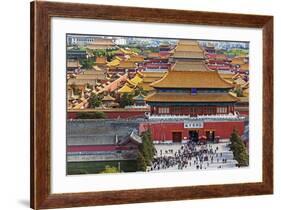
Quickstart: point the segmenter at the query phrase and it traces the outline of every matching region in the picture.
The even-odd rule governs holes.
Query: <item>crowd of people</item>
[[[172,168],[181,170],[186,168],[190,168],[199,170],[203,170],[208,168],[212,164],[216,163],[217,168],[222,168],[223,164],[227,163],[228,160],[223,155],[222,151],[219,151],[219,146],[210,144],[200,145],[195,142],[191,141],[182,145],[179,149],[175,151],[172,149],[165,150],[159,149],[157,152],[150,168],[151,171],[158,170],[167,169]]]

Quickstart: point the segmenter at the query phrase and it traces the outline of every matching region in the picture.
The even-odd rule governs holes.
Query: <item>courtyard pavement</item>
[[[209,159],[208,161],[204,161],[202,165],[202,168],[197,169],[197,165],[193,162],[197,159],[193,156],[189,164],[181,169],[178,168],[178,163],[177,165],[166,168],[157,169],[150,172],[169,171],[180,171],[178,170],[184,171],[205,170],[227,169],[238,167],[236,165],[237,161],[233,159],[233,155],[232,151],[230,151],[228,146],[230,142],[225,142],[223,143],[208,143],[207,146],[209,148],[213,148],[213,150],[217,149],[216,153],[214,155],[208,155]],[[157,153],[155,157],[163,157],[174,156],[176,152],[178,152],[184,144],[176,143],[172,144],[155,144],[155,148],[157,151]],[[199,150],[201,146],[197,144],[196,149],[198,149]],[[213,156],[213,161],[209,160],[211,156]],[[225,162],[222,160],[224,159],[228,160]]]

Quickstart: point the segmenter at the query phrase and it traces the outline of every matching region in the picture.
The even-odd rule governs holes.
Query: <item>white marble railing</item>
[[[241,116],[235,113],[236,114],[227,114],[209,115],[198,115],[195,117],[193,117],[189,115],[147,115],[147,118],[150,120],[187,120],[242,120],[246,118],[243,116]]]
[[[125,109],[137,109],[140,108],[138,109],[145,108],[149,108],[149,106],[147,105],[133,105],[129,106],[125,106]]]

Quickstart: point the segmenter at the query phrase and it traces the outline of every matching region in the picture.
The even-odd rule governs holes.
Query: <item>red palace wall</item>
[[[182,134],[182,140],[186,140],[189,139],[189,132],[190,130],[194,130],[199,131],[199,136],[204,136],[206,135],[206,131],[213,131],[215,132],[215,136],[219,136],[220,139],[229,139],[230,136],[234,128],[238,131],[239,135],[242,135],[244,130],[244,122],[242,121],[230,121],[228,122],[204,122],[204,124],[203,128],[184,128],[184,123],[182,122],[176,122],[172,123],[172,122],[167,123],[163,122],[162,123],[158,122],[153,122],[141,123],[139,128],[140,132],[140,133],[148,129],[150,129],[152,133],[154,142],[155,141],[171,141],[173,138],[173,132],[181,132]]]

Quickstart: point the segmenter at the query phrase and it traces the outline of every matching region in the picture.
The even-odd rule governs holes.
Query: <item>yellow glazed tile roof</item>
[[[239,101],[239,99],[227,93],[225,94],[202,94],[192,95],[189,93],[166,93],[168,92],[163,93],[155,92],[157,93],[152,93],[152,94],[146,97],[145,96],[145,101],[152,102],[235,102]]]
[[[232,88],[233,86],[221,78],[217,72],[215,71],[170,71],[161,79],[151,84],[152,87],[157,88]]]
[[[131,93],[135,90],[134,89],[130,87],[126,84],[125,85],[117,91],[120,93]]]
[[[208,69],[207,65],[203,62],[205,61],[188,61],[182,62],[182,61],[180,62],[176,62],[172,68],[171,70],[174,71],[208,71],[211,69]]]

